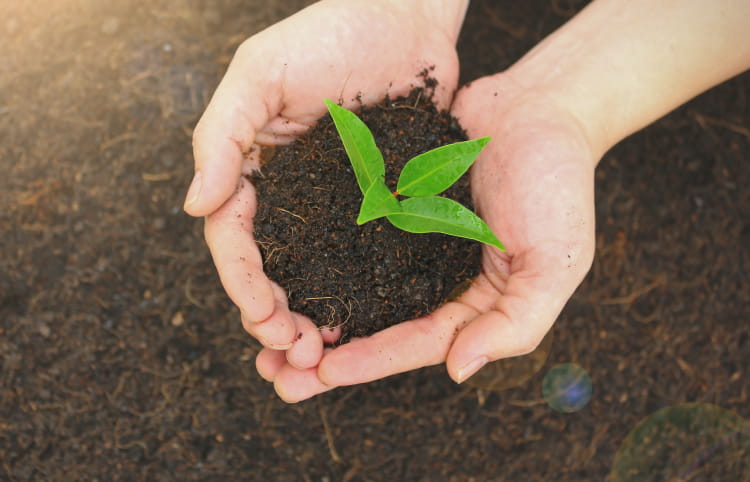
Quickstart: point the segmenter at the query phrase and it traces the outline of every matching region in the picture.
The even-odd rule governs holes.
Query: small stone
[[[176,327],[178,327],[184,324],[184,315],[179,311],[172,317],[171,322],[171,324]]]
[[[38,328],[38,330],[39,334],[45,338],[48,338],[51,334],[51,328],[45,323],[39,323]]]

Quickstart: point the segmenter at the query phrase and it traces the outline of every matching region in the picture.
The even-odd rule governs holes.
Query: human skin
[[[358,92],[369,93],[366,103],[378,101],[390,84],[391,92],[408,90],[421,66],[434,64],[442,90],[438,91],[438,103],[449,105],[457,72],[454,45],[465,7],[464,2],[448,2],[455,10],[440,10],[441,18],[432,18],[423,2],[323,2],[262,33],[261,40],[249,41],[240,50],[195,132],[196,168],[205,174],[200,199],[186,204],[188,213],[207,216],[205,234],[226,291],[243,312],[243,326],[265,344],[255,364],[284,401],[300,401],[333,387],[365,382],[444,361],[451,378],[461,383],[489,361],[529,353],[539,344],[590,267],[594,251],[594,170],[600,157],[617,142],[708,88],[748,68],[750,64],[750,41],[745,32],[750,23],[750,3],[743,0],[631,0],[596,0],[503,73],[479,79],[457,93],[451,108],[471,137],[493,137],[472,169],[472,192],[477,210],[507,247],[506,253],[484,246],[481,274],[465,294],[423,318],[402,323],[364,339],[359,339],[323,353],[322,339],[333,340],[336,333],[301,338],[305,343],[292,342],[297,331],[317,333],[309,319],[289,313],[283,292],[264,277],[251,229],[255,202],[252,186],[244,180],[235,192],[243,156],[253,142],[287,141],[321,115],[323,97],[350,99]],[[265,79],[275,79],[273,65],[291,70],[294,64],[335,66],[322,77],[307,74],[301,87],[285,84],[283,102]],[[286,40],[292,30],[335,39],[338,50],[289,45]],[[340,39],[368,38],[374,22],[382,26],[391,45],[365,45],[351,53]],[[362,50],[382,54],[387,67],[372,73],[372,55],[360,66],[353,57],[362,57]],[[416,8],[421,16],[408,26],[389,14],[400,8]],[[320,15],[327,16],[329,7],[344,18],[344,24],[327,24],[320,32]],[[277,112],[267,106],[276,102],[293,127],[271,120]],[[270,72],[256,73],[255,65],[272,65]],[[383,9],[374,18],[368,8]],[[281,53],[269,47],[282,44]]]
[[[424,81],[418,77],[420,71],[434,66],[429,75],[439,81],[434,100],[443,109],[449,108],[458,80],[458,62],[455,45],[468,1],[447,0],[403,2],[395,0],[328,0],[313,5],[248,39],[241,45],[194,132],[193,141],[197,173],[186,197],[185,210],[193,216],[206,216],[205,236],[225,290],[240,310],[243,327],[270,350],[261,352],[256,363],[262,376],[275,381],[281,397],[290,400],[323,389],[314,372],[323,352],[323,342],[335,340],[337,332],[319,332],[307,317],[289,312],[285,292],[263,274],[261,256],[253,237],[253,218],[256,207],[254,187],[240,175],[259,167],[256,144],[269,145],[288,143],[315,123],[327,110],[322,99],[342,100],[348,108],[380,102],[387,94],[395,97],[406,94]],[[279,373],[282,363],[289,378],[309,380],[309,387],[289,380]],[[293,385],[300,395],[284,395],[284,388]]]

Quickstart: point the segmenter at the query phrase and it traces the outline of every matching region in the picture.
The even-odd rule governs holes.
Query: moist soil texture
[[[89,481],[303,481],[307,482],[412,481],[610,481],[615,462],[637,480],[750,481],[747,439],[736,422],[750,417],[750,72],[709,90],[606,152],[596,171],[596,256],[592,269],[560,315],[534,363],[514,364],[504,371],[489,363],[481,372],[499,382],[482,387],[451,382],[442,366],[429,367],[360,386],[342,387],[295,405],[284,404],[253,367],[260,345],[243,330],[238,312],[224,293],[203,237],[204,221],[184,215],[182,203],[193,173],[191,133],[242,40],[313,2],[306,0],[38,0],[0,0],[0,480]],[[472,0],[458,44],[462,84],[505,69],[590,2],[583,0]],[[543,397],[546,376],[567,362],[579,365],[591,376],[592,396],[586,405],[571,414],[555,410]],[[677,469],[666,476],[663,467],[677,453]],[[685,403],[702,410],[701,417],[686,417]]]
[[[342,340],[369,335],[394,324],[430,313],[456,288],[478,274],[481,248],[477,242],[436,233],[414,234],[397,229],[383,218],[358,226],[356,220],[362,197],[350,163],[331,118],[327,113],[310,132],[290,145],[279,149],[254,177],[258,200],[258,210],[255,219],[255,236],[264,256],[264,268],[268,275],[286,289],[291,309],[309,316],[320,326],[342,326]],[[371,130],[386,163],[386,182],[394,192],[398,174],[409,159],[431,149],[467,138],[456,121],[446,112],[439,112],[422,89],[416,89],[408,96],[362,109],[359,115]],[[467,175],[445,192],[445,196],[471,206]]]

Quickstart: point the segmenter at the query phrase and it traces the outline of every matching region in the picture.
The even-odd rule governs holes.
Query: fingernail
[[[189,206],[195,203],[199,198],[201,192],[202,186],[202,175],[201,171],[196,171],[186,196],[185,207]]]
[[[270,349],[280,351],[284,351],[289,349],[293,346],[293,342],[288,344],[278,345],[271,344],[263,345]]]
[[[461,383],[473,375],[478,371],[485,365],[487,364],[488,360],[487,356],[482,356],[478,358],[467,364],[462,368],[458,372],[457,378],[458,378],[457,382]]]
[[[268,342],[267,340],[259,336],[254,335],[258,342],[265,347],[274,350],[280,351],[284,351],[290,349],[293,345],[293,343],[281,344],[276,344]]]

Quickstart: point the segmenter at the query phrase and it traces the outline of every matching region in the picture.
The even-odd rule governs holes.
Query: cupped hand
[[[455,45],[466,2],[449,0],[444,8],[435,8],[434,1],[356,0],[326,0],[313,5],[253,36],[241,45],[194,132],[195,177],[186,196],[185,210],[193,216],[206,216],[205,236],[225,290],[240,310],[244,328],[266,347],[255,362],[261,375],[274,382],[281,397],[289,401],[305,398],[329,388],[316,377],[316,368],[323,354],[323,343],[333,341],[336,332],[320,333],[310,319],[289,311],[284,291],[263,274],[261,254],[253,238],[253,220],[256,210],[255,188],[242,175],[259,167],[259,147],[288,143],[315,123],[325,112],[324,98],[338,100],[350,108],[378,102],[388,95],[393,97],[406,94],[414,87],[423,83],[420,72],[434,67],[430,74],[438,83],[433,100],[445,109],[449,106],[457,84],[458,66]]]
[[[446,362],[448,372],[455,381],[462,382],[488,362],[529,353],[539,344],[590,267],[594,252],[594,168],[600,154],[593,149],[579,121],[543,92],[528,91],[504,73],[476,80],[457,94],[452,110],[471,138],[492,137],[471,170],[472,192],[477,210],[507,248],[507,253],[484,245],[481,273],[468,290],[456,301],[446,303],[428,316],[396,325],[365,339],[356,340],[332,350],[321,361],[316,374],[326,385],[347,385],[366,382],[421,367]]]

